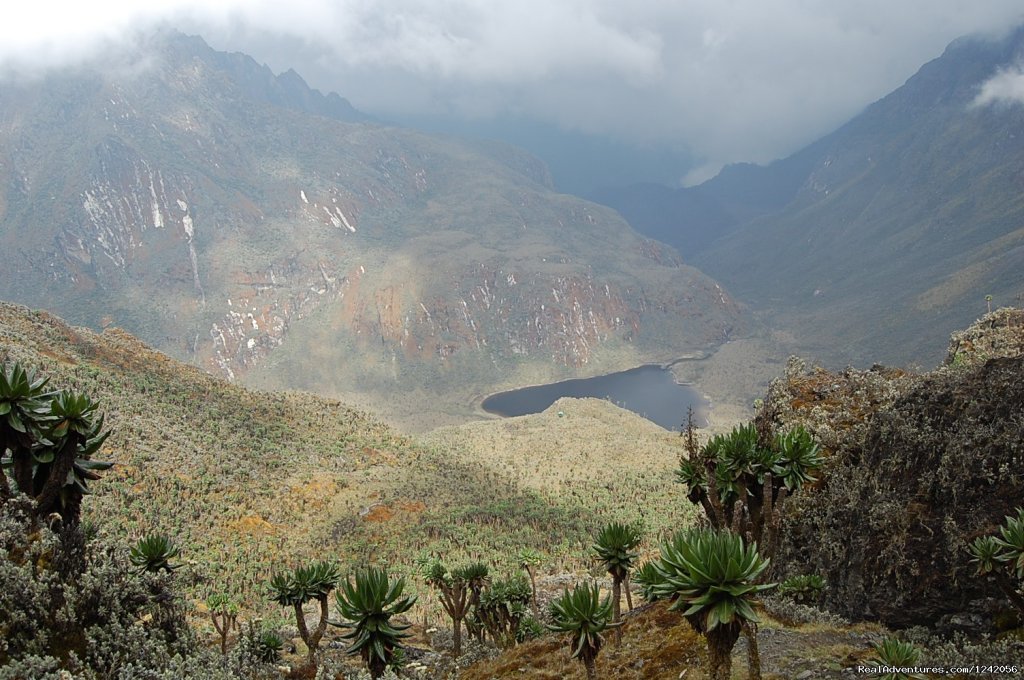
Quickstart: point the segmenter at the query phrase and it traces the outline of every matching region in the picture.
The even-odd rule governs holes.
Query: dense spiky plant
[[[649,602],[654,602],[661,598],[657,591],[658,585],[664,582],[655,560],[644,562],[644,563],[637,568],[633,577],[633,581],[639,586],[642,597]]]
[[[92,460],[93,455],[101,448],[110,432],[103,432],[103,416],[95,416],[98,405],[87,396],[68,391],[52,392],[46,390],[47,379],[37,379],[33,373],[15,364],[0,369],[0,469],[0,503],[10,497],[12,493],[6,471],[10,468],[16,489],[36,501],[36,514],[41,517],[57,512],[64,524],[77,526],[80,520],[82,497],[89,492],[87,482],[99,478],[97,472],[112,467],[111,463]]]
[[[790,598],[798,603],[805,604],[819,600],[825,585],[825,580],[822,576],[815,574],[803,574],[786,579],[779,586],[778,590],[779,594]]]
[[[633,526],[615,522],[604,526],[598,535],[593,549],[612,578],[612,590],[613,622],[621,621],[621,598],[622,584],[626,581],[628,594],[628,578],[638,556],[635,550],[640,543],[641,537],[640,530]],[[616,642],[621,641],[621,629],[615,628]]]
[[[136,568],[137,573],[158,573],[162,570],[172,574],[181,565],[170,564],[172,560],[180,554],[179,548],[166,536],[157,534],[143,536],[130,551],[130,561]]]
[[[487,566],[481,563],[474,563],[450,570],[437,560],[430,560],[422,565],[422,574],[426,583],[438,591],[442,606],[453,622],[453,654],[456,658],[461,655],[462,643],[461,627],[466,618],[471,606],[479,603],[479,594],[489,577]]]
[[[715,436],[708,441],[698,454],[681,459],[676,479],[687,487],[687,498],[693,503],[701,505],[714,528],[728,528],[759,543],[768,558],[773,554],[777,541],[783,505],[788,495],[816,479],[812,473],[824,463],[820,448],[807,431],[801,427],[771,436],[760,433],[754,423],[735,427],[730,433]]]
[[[880,669],[910,668],[918,665],[920,658],[920,650],[911,643],[900,640],[896,638],[888,637],[875,645],[875,654],[873,660],[873,665]],[[877,676],[883,680],[923,680],[923,675],[893,670],[883,671]]]
[[[774,439],[772,448],[775,455],[772,464],[772,473],[783,482],[790,493],[803,486],[818,480],[811,473],[819,468],[824,461],[818,445],[804,428],[797,427],[787,432],[777,434]]]
[[[530,548],[524,548],[519,553],[518,558],[520,567],[526,571],[530,580],[531,588],[531,605],[534,617],[539,619],[539,608],[537,596],[536,579],[536,569],[542,562],[542,555],[537,551]]]
[[[551,603],[550,612],[553,622],[548,626],[551,631],[567,633],[571,657],[579,660],[585,667],[588,680],[596,680],[596,660],[604,642],[603,633],[620,625],[612,621],[612,605],[609,598],[600,599],[597,584],[578,585],[571,591],[566,590],[561,597]]]
[[[15,484],[20,492],[32,495],[32,477],[33,467],[31,451],[45,420],[53,393],[45,391],[49,378],[36,378],[34,371],[27,371],[18,363],[0,368],[0,455],[3,471],[0,475],[0,502],[10,497],[11,491],[6,475],[6,470],[11,468]]]
[[[279,662],[284,646],[284,640],[278,633],[272,630],[262,629],[256,633],[251,625],[250,627],[250,644],[252,652],[256,659],[263,663],[271,664]]]
[[[1017,516],[1006,516],[1004,524],[998,528],[999,534],[977,537],[968,548],[978,575],[992,578],[1016,608],[1024,613],[1024,534],[1024,508],[1016,508]]]
[[[322,561],[310,565],[297,567],[291,573],[281,572],[273,575],[270,582],[271,599],[283,606],[291,606],[294,610],[298,631],[307,648],[307,662],[315,666],[318,647],[327,625],[329,611],[328,596],[337,586],[341,576],[337,566],[329,562]],[[303,608],[306,603],[313,600],[319,603],[320,617],[316,626],[311,632],[308,628]]]
[[[61,391],[51,400],[48,415],[49,428],[33,450],[35,469],[33,476],[33,490],[40,515],[59,512],[67,523],[77,524],[80,518],[82,497],[90,492],[86,482],[100,478],[96,472],[109,469],[113,463],[92,460],[92,456],[101,448],[111,431],[103,432],[104,416],[95,416],[98,405],[87,396],[68,391]]]
[[[402,594],[405,587],[404,577],[393,581],[383,569],[372,568],[356,573],[354,579],[343,580],[339,589],[335,594],[337,607],[341,620],[330,624],[351,629],[341,637],[351,642],[346,653],[360,655],[373,678],[379,678],[393,661],[396,653],[401,648],[400,641],[408,635],[403,632],[411,626],[392,622],[391,618],[409,610],[416,601],[416,596]]]
[[[214,627],[221,639],[221,653],[226,655],[227,647],[227,639],[232,629],[238,630],[237,620],[239,612],[239,607],[237,601],[226,593],[216,593],[208,598],[206,604]]]
[[[776,584],[758,584],[757,580],[770,563],[758,554],[756,544],[746,545],[741,537],[729,531],[699,528],[677,533],[671,541],[662,546],[660,559],[654,563],[663,581],[653,588],[659,597],[677,597],[669,610],[680,611],[696,631],[706,638],[712,680],[725,680],[729,678],[731,667],[730,653],[744,625],[757,622],[754,606],[757,593],[773,588]]]
[[[519,574],[510,578],[494,580],[482,593],[480,603],[475,612],[481,623],[491,638],[499,647],[508,648],[519,640],[519,628],[528,615],[527,606],[531,598],[531,587],[526,578]]]

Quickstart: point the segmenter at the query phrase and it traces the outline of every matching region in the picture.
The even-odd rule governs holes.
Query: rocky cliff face
[[[326,97],[306,87],[294,72],[277,77],[245,56],[217,54],[196,38],[161,36],[132,68],[90,67],[38,82],[12,84],[0,93],[0,248],[15,255],[0,274],[3,297],[53,310],[80,325],[120,325],[169,352],[234,380],[258,374],[263,385],[333,389],[396,389],[411,370],[420,382],[495,384],[500,373],[527,363],[551,378],[672,356],[720,343],[747,326],[743,313],[719,285],[681,262],[672,249],[639,236],[613,211],[551,191],[548,175],[523,153],[490,145],[460,143],[369,123],[336,95]]]
[[[804,423],[822,442],[830,455],[819,485],[794,503],[778,565],[785,574],[818,573],[827,577],[826,604],[853,620],[878,619],[893,627],[948,622],[951,616],[972,608],[972,616],[984,612],[967,604],[999,592],[974,575],[966,547],[976,536],[992,533],[1024,498],[1024,311],[1004,309],[988,314],[970,328],[953,336],[947,361],[938,370],[919,375],[877,367],[867,371],[806,371],[793,362],[786,377],[771,386],[765,412],[784,424]]]

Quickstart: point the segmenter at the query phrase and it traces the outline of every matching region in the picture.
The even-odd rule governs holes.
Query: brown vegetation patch
[[[273,535],[277,533],[277,528],[258,515],[252,514],[228,523],[230,528],[240,533],[248,535]]]
[[[363,519],[367,522],[376,523],[385,522],[391,520],[395,514],[389,506],[382,504],[371,506]]]
[[[597,660],[598,677],[662,680],[676,680],[685,669],[689,678],[703,652],[704,642],[678,614],[667,610],[668,605],[663,602],[640,607],[625,615],[622,646],[613,645],[610,635]],[[465,670],[459,677],[468,680],[488,680],[492,678],[513,677],[531,680],[545,680],[559,678],[584,678],[585,674],[582,664],[570,658],[565,636],[551,634],[519,646],[494,659],[478,663]]]

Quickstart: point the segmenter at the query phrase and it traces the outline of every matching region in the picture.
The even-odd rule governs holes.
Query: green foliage
[[[819,599],[826,584],[825,580],[822,576],[815,574],[805,574],[788,578],[779,585],[778,591],[779,595],[787,596],[799,603],[805,604]]]
[[[1017,517],[1006,516],[1004,525],[999,528],[1000,537],[996,538],[996,542],[1001,549],[999,560],[1007,563],[1018,579],[1024,579],[1024,508],[1017,508]]]
[[[809,473],[820,468],[824,461],[820,451],[820,447],[803,427],[797,427],[787,432],[776,435],[773,442],[773,451],[775,455],[771,465],[772,473],[782,479],[788,490],[792,492],[804,485],[818,481]]]
[[[887,637],[875,646],[875,653],[874,664],[881,667],[902,668],[918,666],[920,658],[920,651],[916,646],[909,642],[902,641],[896,638]],[[898,672],[886,672],[878,676],[884,680],[913,680],[924,679],[923,675]]]
[[[271,664],[279,662],[284,645],[284,641],[282,637],[274,631],[268,630],[261,630],[254,639],[253,643],[255,655],[260,662]]]
[[[39,379],[16,363],[0,370],[0,455],[0,469],[0,500],[12,495],[6,472],[10,468],[17,490],[32,497],[37,502],[37,514],[42,516],[57,511],[65,522],[77,524],[80,518],[82,496],[89,493],[87,482],[99,478],[98,471],[109,469],[112,463],[91,460],[103,445],[110,433],[102,431],[104,419],[95,415],[99,405],[87,396],[66,390],[55,392],[44,391],[49,379]]]
[[[552,621],[548,626],[550,630],[567,634],[572,658],[579,659],[587,669],[588,676],[593,677],[595,661],[604,643],[603,633],[622,624],[612,622],[612,605],[609,597],[600,600],[597,584],[576,586],[572,591],[565,590],[560,598],[551,603],[550,610]]]
[[[309,565],[296,567],[291,573],[281,572],[274,574],[270,581],[270,599],[284,606],[289,606],[293,608],[299,634],[307,647],[307,659],[310,665],[315,665],[318,647],[328,621],[328,596],[337,586],[341,576],[337,565],[323,560]],[[307,625],[303,605],[312,600],[316,600],[320,606],[320,616],[317,624],[311,631]]]
[[[208,597],[206,603],[215,629],[221,638],[221,654],[226,653],[228,635],[233,628],[237,628],[237,619],[239,612],[239,607],[236,599],[225,593],[217,593]]]
[[[727,528],[761,543],[767,556],[771,556],[777,544],[783,506],[788,494],[817,479],[811,474],[824,463],[819,446],[805,429],[800,427],[770,437],[770,431],[760,432],[754,423],[734,427],[730,433],[713,436],[698,453],[682,459],[676,473],[677,481],[686,486],[688,499],[695,504],[700,504],[715,528]]]
[[[687,487],[688,496],[692,496],[691,502],[697,502],[697,494],[702,490],[707,488],[707,477],[704,464],[700,459],[685,458],[680,461],[680,465],[676,473],[677,481]]]
[[[593,548],[607,571],[611,574],[613,578],[621,582],[633,566],[639,554],[634,550],[639,546],[641,539],[641,532],[634,526],[616,522],[604,526],[598,536]]]
[[[4,449],[14,450],[19,447],[27,448],[31,445],[32,431],[48,410],[48,403],[53,394],[45,391],[49,378],[36,378],[34,370],[26,371],[18,362],[0,368],[0,452]]]
[[[597,537],[593,549],[612,578],[612,589],[613,621],[618,622],[621,618],[621,596],[622,584],[628,577],[638,555],[635,551],[641,540],[640,530],[635,526],[614,522],[603,527]],[[621,631],[616,628],[615,637],[617,643],[621,641]],[[631,599],[627,598],[629,602],[631,607]]]
[[[351,630],[341,636],[350,642],[347,654],[360,654],[374,678],[380,677],[386,667],[392,664],[402,639],[409,636],[402,632],[409,628],[409,624],[398,624],[391,621],[392,617],[408,611],[416,600],[415,596],[402,594],[405,587],[404,577],[393,581],[383,569],[371,568],[356,573],[354,579],[345,579],[336,595],[336,605],[342,621],[331,623]]]
[[[748,546],[740,536],[728,530],[693,528],[678,533],[662,547],[660,557],[654,565],[663,581],[653,587],[654,594],[663,598],[677,598],[668,610],[681,612],[695,630],[706,638],[713,678],[728,678],[731,666],[731,651],[742,629],[756,623],[758,619],[754,610],[755,598],[758,593],[774,588],[776,584],[757,584],[758,580],[770,563],[758,554],[756,543]],[[753,669],[759,674],[759,662],[755,653],[749,658]]]
[[[130,561],[137,569],[138,573],[148,572],[153,573],[164,571],[171,573],[180,567],[180,565],[173,565],[169,562],[180,554],[179,548],[166,536],[157,534],[143,537],[130,549]]]
[[[968,551],[972,557],[971,561],[975,566],[977,575],[985,575],[994,572],[1003,561],[1002,547],[994,535],[978,536],[968,547]]]
[[[532,587],[524,575],[518,574],[508,578],[500,578],[493,581],[482,592],[476,610],[476,616],[496,644],[502,647],[508,647],[520,640],[520,627],[529,614],[528,606],[532,598]]]
[[[753,607],[757,593],[774,588],[776,584],[757,584],[757,580],[770,563],[758,554],[756,544],[746,545],[741,537],[729,531],[698,528],[678,532],[671,541],[662,546],[660,559],[653,564],[663,581],[652,588],[658,597],[678,597],[669,609],[681,612],[702,635],[721,626],[737,628],[745,621],[758,621]]]
[[[1024,508],[1016,508],[1017,516],[1006,516],[1004,524],[998,528],[998,535],[988,535],[978,537],[967,547],[977,574],[992,578],[1016,608],[1024,612],[1024,548]]]
[[[521,622],[516,634],[516,642],[521,643],[529,640],[538,638],[545,634],[547,630],[544,624],[532,616],[526,616]]]
[[[270,582],[271,599],[283,606],[302,605],[309,601],[326,599],[331,591],[335,589],[341,579],[341,575],[337,565],[324,561],[309,565],[296,567],[292,572],[280,572],[273,575]]]
[[[540,565],[543,561],[543,555],[539,552],[531,548],[524,548],[519,551],[517,558],[520,564],[523,568],[528,568]]]
[[[452,619],[453,629],[454,657],[461,655],[461,628],[464,620],[471,632],[475,632],[471,622],[467,620],[470,608],[479,605],[482,589],[490,582],[489,569],[484,563],[475,562],[450,570],[437,559],[424,561],[421,565],[421,573],[428,585],[438,590],[442,605],[447,615]],[[475,630],[478,634],[482,627],[478,624]]]
[[[653,602],[663,598],[658,593],[658,587],[664,583],[664,579],[658,567],[656,559],[642,563],[637,569],[632,578],[632,582],[639,586],[642,597],[649,602]]]

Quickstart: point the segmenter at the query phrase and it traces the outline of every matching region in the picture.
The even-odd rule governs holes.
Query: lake
[[[705,426],[709,404],[693,387],[676,383],[670,369],[655,365],[646,365],[625,371],[584,379],[576,379],[524,388],[495,394],[482,401],[482,408],[489,413],[509,417],[542,412],[558,399],[564,397],[590,397],[607,399],[652,421],[666,429],[678,431],[686,420],[687,408],[693,406],[695,425]]]

